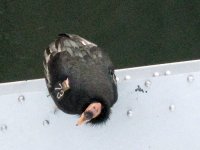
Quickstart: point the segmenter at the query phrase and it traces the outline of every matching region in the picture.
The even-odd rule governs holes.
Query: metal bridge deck
[[[119,100],[113,107],[111,117],[107,124],[102,126],[94,127],[87,125],[79,127],[75,126],[77,116],[67,115],[60,111],[56,111],[55,106],[52,100],[48,95],[44,79],[31,80],[0,84],[0,150],[61,150],[65,149],[74,150],[86,150],[90,149],[99,150],[186,150],[200,150],[200,144],[200,60],[183,62],[133,68],[116,70],[118,81]]]

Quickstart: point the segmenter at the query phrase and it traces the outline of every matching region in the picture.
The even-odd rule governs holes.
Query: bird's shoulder
[[[81,66],[84,64],[100,64],[102,63],[107,65],[111,64],[110,60],[107,54],[100,48],[95,44],[77,35],[71,34],[59,34],[56,40],[55,40],[45,49],[44,54],[44,63],[43,61],[45,72],[45,76],[48,84],[49,83],[51,82],[51,74],[65,74],[70,70],[68,69],[79,65]],[[50,73],[53,72],[55,73]]]
[[[71,34],[59,34],[57,39],[49,45],[50,46],[46,48],[44,52],[45,61],[46,65],[56,54],[61,53],[65,58],[67,55],[68,59],[68,60],[73,59],[76,57],[77,59],[79,56],[80,60],[82,57],[82,59],[86,58],[86,59],[90,57],[91,59],[95,59],[102,58],[104,54],[102,54],[102,49],[100,48],[95,44],[77,35]]]

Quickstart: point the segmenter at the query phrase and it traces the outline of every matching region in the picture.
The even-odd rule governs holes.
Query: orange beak
[[[87,120],[84,114],[84,112],[78,120],[76,124],[76,126],[82,125],[84,123],[88,122],[90,120]]]

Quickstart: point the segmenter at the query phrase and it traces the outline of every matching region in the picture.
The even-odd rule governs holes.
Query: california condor
[[[95,44],[77,35],[71,34],[59,34],[56,40],[52,42],[44,52],[44,68],[46,84],[50,94],[58,108],[66,113],[71,114],[76,114],[80,115],[76,125],[80,125],[83,123],[99,124],[107,121],[111,112],[111,108],[118,98],[116,77],[114,71],[114,67],[108,55],[99,47]]]

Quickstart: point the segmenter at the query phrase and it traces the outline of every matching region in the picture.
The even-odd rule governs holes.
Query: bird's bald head
[[[93,102],[95,103],[91,103],[81,115],[81,116],[78,121],[76,125],[77,125],[77,126],[82,124],[88,122],[94,118],[95,118],[100,115],[102,108],[102,104],[98,102]]]

